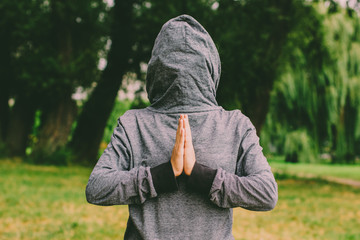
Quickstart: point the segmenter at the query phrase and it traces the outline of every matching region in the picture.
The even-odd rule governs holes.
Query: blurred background
[[[122,238],[126,226],[127,206],[108,208],[92,206],[86,203],[84,192],[90,171],[109,142],[118,117],[129,109],[149,106],[145,88],[146,70],[154,41],[162,25],[171,18],[186,13],[198,20],[211,35],[218,49],[222,63],[222,74],[217,96],[218,103],[228,110],[239,109],[250,118],[256,128],[265,153],[279,183],[279,203],[274,211],[262,214],[236,209],[234,213],[234,235],[236,239],[360,239],[360,1],[356,0],[183,0],[77,0],[1,0],[0,8],[0,193],[0,239],[105,239]]]

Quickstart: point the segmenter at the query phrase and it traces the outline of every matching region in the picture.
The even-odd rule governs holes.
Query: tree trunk
[[[244,109],[245,114],[249,117],[256,129],[258,137],[259,136],[264,125],[269,108],[270,98],[270,92],[272,88],[272,85],[267,88],[265,88],[261,89],[261,93],[255,96],[254,100],[248,102],[248,106]]]
[[[113,10],[113,22],[111,38],[112,42],[111,48],[108,55],[107,66],[102,74],[101,79],[94,90],[89,99],[86,103],[80,116],[70,145],[76,158],[79,163],[94,163],[97,158],[99,146],[101,142],[106,124],[113,108],[115,99],[117,95],[118,90],[121,86],[123,74],[128,70],[129,66],[128,60],[131,52],[132,38],[132,23],[133,15],[132,11],[133,1],[126,1],[116,0]]]
[[[66,145],[70,134],[71,133],[72,125],[76,117],[77,108],[75,102],[71,98],[71,94],[67,94],[62,98],[55,104],[48,108],[43,110],[41,118],[41,127],[40,132],[38,137],[38,141],[35,147],[35,154],[45,154],[45,156],[49,156]]]
[[[338,124],[333,128],[335,128],[334,133],[334,142],[332,147],[336,154],[332,161],[334,163],[340,163],[353,164],[355,161],[355,140],[353,132],[355,128],[356,122],[356,109],[351,106],[350,100],[350,96],[347,94],[345,105],[340,108],[339,116],[339,120]]]
[[[68,19],[72,15],[68,12],[71,5],[69,0],[65,1],[55,0],[50,2],[52,7],[51,17],[54,27],[54,37],[52,43],[57,52],[57,57],[58,63],[62,68],[59,72],[55,72],[53,77],[59,81],[63,81],[66,80],[64,85],[60,86],[61,90],[56,86],[48,89],[53,92],[50,94],[46,94],[47,98],[43,100],[44,104],[41,108],[42,112],[40,130],[38,138],[33,154],[34,160],[40,163],[51,163],[60,164],[65,159],[56,159],[57,162],[51,157],[54,153],[66,147],[72,129],[72,125],[76,117],[77,107],[71,97],[72,91],[72,82],[75,78],[72,74],[70,66],[71,66],[73,58],[73,37]]]
[[[10,95],[10,84],[12,79],[11,68],[10,62],[11,62],[10,52],[8,39],[3,35],[6,33],[1,32],[0,35],[0,73],[0,79],[1,77],[0,84],[0,142],[4,141],[6,138],[10,109],[8,103]]]
[[[29,136],[33,125],[35,112],[35,108],[30,99],[24,98],[19,97],[16,101],[14,106],[10,114],[10,119],[8,128],[8,132],[6,140],[6,144],[8,152],[10,156],[24,156],[26,148],[28,144]]]
[[[9,107],[8,103],[9,99],[9,93],[6,88],[6,87],[1,84],[0,89],[0,142],[2,142],[5,140],[6,136],[7,129],[9,116]],[[7,79],[4,80],[7,81]]]

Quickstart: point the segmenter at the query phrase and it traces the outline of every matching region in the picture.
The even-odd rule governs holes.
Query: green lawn
[[[295,163],[288,163],[284,162],[283,158],[269,158],[269,162],[274,171],[279,170],[283,172],[291,175],[298,174],[302,175],[306,174],[313,175],[319,177],[333,177],[349,179],[356,180],[360,181],[360,165],[358,164],[351,165],[329,164],[317,164]]]
[[[85,199],[84,191],[91,169],[79,167],[61,167],[37,166],[0,160],[0,239],[122,239],[126,225],[128,215],[126,206],[99,207],[88,204]],[[264,213],[252,212],[238,208],[234,210],[234,221],[233,232],[236,239],[356,239],[360,239],[360,189],[334,184],[330,184],[324,181],[289,179],[279,179],[279,203],[273,211]]]

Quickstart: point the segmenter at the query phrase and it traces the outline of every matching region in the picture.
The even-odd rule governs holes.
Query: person
[[[129,110],[119,118],[110,142],[98,161],[91,174],[86,189],[87,202],[98,205],[128,205],[129,215],[124,239],[233,239],[232,230],[232,208],[239,207],[256,211],[266,211],[274,209],[278,198],[277,185],[266,158],[263,154],[255,128],[249,119],[240,110],[226,111],[216,103],[216,91],[219,83],[221,67],[219,55],[214,43],[205,29],[192,16],[182,15],[165,22],[155,41],[148,67],[146,81],[146,88],[151,105],[143,109]]]

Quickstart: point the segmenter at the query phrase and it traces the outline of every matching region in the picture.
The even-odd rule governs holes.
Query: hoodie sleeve
[[[211,201],[220,207],[225,208],[241,207],[249,210],[258,211],[265,211],[272,210],[276,205],[278,197],[278,193],[277,184],[271,171],[271,169],[262,151],[256,131],[250,120],[247,120],[247,126],[249,126],[242,139],[239,151],[240,152],[235,175],[220,168],[217,171],[209,193]]]
[[[131,168],[130,166],[132,156],[130,143],[123,127],[119,121],[117,126],[114,130],[111,141],[98,161],[91,174],[86,187],[86,197],[88,202],[97,205],[103,205],[140,204],[144,203],[146,199],[155,197],[161,192],[171,191],[177,189],[176,181],[172,171],[170,163],[161,164],[153,168],[140,166]]]

